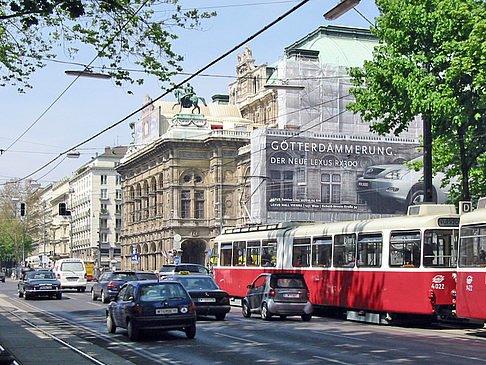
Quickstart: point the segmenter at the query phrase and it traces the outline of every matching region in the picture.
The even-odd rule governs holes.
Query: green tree
[[[476,199],[485,192],[484,178],[486,145],[482,141],[486,133],[485,105],[486,71],[486,9],[484,0],[376,0],[380,13],[372,32],[380,39],[380,46],[375,50],[372,60],[365,62],[364,67],[352,69],[350,73],[355,87],[351,91],[357,102],[348,104],[348,108],[356,113],[360,113],[365,121],[372,122],[371,130],[381,134],[392,132],[396,135],[407,129],[410,122],[419,115],[430,120],[433,142],[433,158],[434,170],[443,170],[448,178],[443,183],[452,182],[452,199]],[[454,178],[459,178],[460,183],[454,183]]]
[[[190,10],[183,10],[176,0],[104,0],[98,1],[64,0],[0,0],[0,54],[1,86],[15,85],[21,93],[26,87],[30,87],[29,76],[37,69],[45,66],[45,59],[55,58],[54,50],[59,50],[63,53],[73,56],[84,44],[93,49],[97,57],[97,65],[100,61],[119,86],[124,82],[143,84],[143,78],[134,78],[123,67],[129,61],[142,66],[145,72],[155,75],[162,81],[166,81],[176,72],[181,70],[180,63],[183,58],[172,50],[171,42],[177,38],[175,28],[195,28],[199,26],[201,19],[217,15],[214,13],[200,12],[196,9]]]

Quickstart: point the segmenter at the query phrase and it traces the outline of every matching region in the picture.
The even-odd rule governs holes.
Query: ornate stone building
[[[249,173],[241,170],[248,167],[248,145],[250,131],[253,127],[251,122],[242,118],[237,108],[231,105],[211,104],[201,107],[201,114],[174,114],[176,103],[157,102],[144,109],[140,120],[133,124],[135,141],[116,170],[123,176],[122,189],[123,193],[122,214],[123,227],[121,232],[122,252],[122,268],[130,269],[158,270],[164,264],[178,261],[205,264],[208,259],[209,241],[221,232],[221,226],[233,226],[243,222],[245,209],[244,205],[249,199],[248,189],[249,181],[238,178]],[[150,100],[147,96],[145,102]]]

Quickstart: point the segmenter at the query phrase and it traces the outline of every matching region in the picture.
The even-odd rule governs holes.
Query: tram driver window
[[[356,239],[354,234],[344,234],[340,235],[336,235],[334,238],[334,243],[333,266],[336,267],[354,267],[355,265]]]
[[[456,267],[457,245],[457,230],[426,230],[424,236],[423,259],[423,265],[426,267]]]
[[[311,254],[310,238],[294,238],[293,245],[293,250],[292,263],[294,267],[308,267],[310,262],[310,252]]]
[[[421,240],[420,235],[420,231],[409,231],[407,232],[392,232],[390,240],[390,266],[397,267],[412,267],[417,268],[420,264],[421,251],[420,246]]]
[[[459,263],[460,267],[482,267],[486,266],[486,225],[476,225],[474,226],[465,226],[461,228],[461,237],[459,257]]]

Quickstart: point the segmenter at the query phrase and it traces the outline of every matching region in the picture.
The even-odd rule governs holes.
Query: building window
[[[270,197],[273,198],[287,199],[291,200],[294,196],[294,171],[280,171],[274,170],[270,172],[271,179],[270,188]]]
[[[116,218],[116,229],[120,229],[121,227],[121,218]]]
[[[101,189],[101,195],[100,193],[101,199],[106,199],[108,198],[108,194],[107,189]]]
[[[204,197],[204,191],[195,191],[195,218],[204,218],[204,202],[205,204]]]
[[[321,202],[326,203],[341,203],[341,174],[335,174],[325,173],[321,175]]]
[[[121,185],[122,180],[122,176],[120,175],[116,175],[116,185]]]
[[[190,191],[188,190],[185,190],[181,191],[181,218],[190,218],[190,210],[191,202]]]
[[[121,214],[121,204],[116,204],[116,214]]]
[[[115,235],[115,242],[119,243],[120,241],[120,233],[116,232]]]
[[[101,185],[106,185],[107,183],[107,175],[101,175]]]
[[[116,198],[117,200],[121,200],[122,198],[122,191],[121,189],[117,189],[116,192]]]
[[[109,228],[108,227],[108,220],[106,218],[102,218],[100,221],[100,228],[105,229]]]
[[[100,241],[103,243],[107,243],[108,241],[108,234],[106,233],[101,233],[100,236]]]
[[[107,204],[103,203],[102,203],[100,207],[100,213],[105,214],[107,214],[108,213],[108,209]]]

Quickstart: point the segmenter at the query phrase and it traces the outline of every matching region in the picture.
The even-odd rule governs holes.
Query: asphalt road
[[[289,317],[284,320],[277,317],[267,322],[254,315],[248,319],[241,316],[240,308],[233,308],[224,321],[216,321],[212,316],[198,322],[196,339],[188,340],[183,332],[173,332],[145,335],[139,342],[133,343],[128,340],[125,331],[120,329],[112,336],[105,328],[104,303],[91,301],[90,293],[64,292],[62,300],[46,299],[25,300],[17,297],[15,281],[7,280],[6,284],[0,283],[0,306],[8,305],[12,311],[88,353],[93,357],[106,364],[112,363],[112,356],[125,359],[127,363],[144,364],[294,364],[455,364],[486,364],[486,329],[434,327],[397,327],[350,322],[338,318],[315,317],[309,322],[302,322],[300,317]]]

